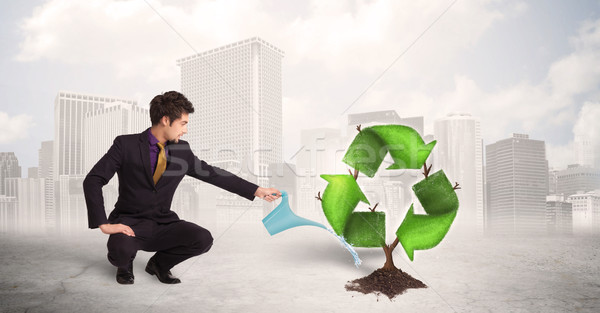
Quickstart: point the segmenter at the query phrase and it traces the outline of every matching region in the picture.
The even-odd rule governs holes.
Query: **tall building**
[[[9,234],[13,234],[17,232],[17,206],[18,202],[15,196],[10,197],[5,195],[0,195],[0,232],[2,235]]]
[[[578,234],[596,234],[600,233],[600,190],[583,193],[577,193],[568,197],[566,201],[572,204],[573,216],[573,233]]]
[[[95,111],[103,108],[107,104],[119,101],[131,104],[137,104],[136,101],[104,96],[86,94],[63,91],[59,91],[55,99],[54,126],[53,169],[53,181],[58,181],[60,175],[81,175],[85,174],[84,167],[84,157],[86,152],[84,149],[84,120],[86,112]]]
[[[557,176],[556,193],[568,196],[581,192],[586,192],[600,189],[600,169],[587,166],[581,166],[576,164],[574,165],[569,165],[567,169],[558,171],[556,175]]]
[[[60,209],[57,213],[57,218],[59,230],[61,233],[68,234],[78,231],[82,231],[88,229],[86,205],[82,187],[85,176],[83,175],[61,175],[58,184],[58,191],[57,204]],[[109,212],[112,210],[110,207],[106,206],[105,211]]]
[[[198,157],[210,163],[225,160],[249,160],[248,164],[244,164],[244,170],[258,177],[258,185],[268,183],[267,172],[269,163],[282,163],[282,65],[283,51],[258,37],[254,37],[177,60],[177,64],[181,69],[181,90],[195,106],[197,113],[191,114],[187,139]]]
[[[44,191],[45,223],[47,230],[51,231],[51,232],[56,230],[56,226],[55,197],[55,184],[53,178],[53,157],[54,141],[42,141],[41,147],[38,151],[39,160],[38,161],[38,177],[44,179]]]
[[[0,195],[6,195],[6,189],[5,180],[9,178],[21,178],[21,168],[19,165],[18,160],[14,152],[0,152]]]
[[[443,170],[451,183],[458,182],[461,188],[457,192],[460,205],[459,213],[454,222],[457,229],[469,232],[483,233],[484,222],[483,197],[483,160],[481,131],[479,119],[465,113],[461,114],[450,114],[446,117],[436,120],[434,124],[434,138],[438,141],[433,150],[435,171]]]
[[[486,172],[488,196],[488,206],[486,214],[487,222],[487,230],[492,233],[506,234],[543,232],[545,228],[546,195],[548,188],[548,167],[545,152],[545,145],[544,141],[529,139],[529,135],[513,134],[512,138],[504,139],[486,146]]]
[[[588,135],[576,134],[574,140],[575,148],[575,152],[577,159],[577,163],[582,166],[589,167],[595,167],[600,168],[600,143],[592,141],[592,136]]]
[[[89,111],[85,114],[83,133],[84,142],[83,146],[85,151],[84,158],[84,174],[87,174],[96,163],[108,150],[117,136],[126,134],[139,133],[151,126],[149,110],[138,106],[134,103],[126,103],[118,101],[103,105],[105,106],[97,110]]]
[[[16,198],[16,231],[20,233],[46,233],[45,218],[45,180],[42,178],[11,178],[6,180],[9,196]]]
[[[548,192],[547,194],[549,195],[553,195],[557,194],[558,186],[558,175],[559,171],[554,169],[550,169],[549,172]]]
[[[560,195],[550,195],[546,197],[546,225],[548,233],[555,234],[572,234],[573,230],[573,212],[572,203],[566,201],[564,196]]]

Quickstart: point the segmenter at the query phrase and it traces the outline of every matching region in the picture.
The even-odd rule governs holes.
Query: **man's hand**
[[[274,188],[268,188],[258,187],[254,195],[261,198],[266,201],[271,202],[277,199],[281,196],[281,192],[278,190]]]
[[[103,224],[99,226],[99,227],[102,232],[106,234],[111,234],[122,233],[126,235],[135,237],[135,235],[133,231],[129,226],[122,224]]]

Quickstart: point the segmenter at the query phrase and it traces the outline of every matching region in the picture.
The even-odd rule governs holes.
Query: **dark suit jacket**
[[[181,140],[177,143],[169,142],[168,146],[169,153],[166,171],[155,186],[152,177],[150,163],[148,133],[149,129],[139,134],[117,136],[113,144],[106,154],[99,160],[85,178],[83,186],[88,213],[89,228],[96,228],[101,224],[117,222],[126,224],[142,218],[149,219],[162,223],[167,223],[179,220],[177,214],[170,209],[173,196],[178,185],[185,175],[189,175],[203,181],[237,194],[250,200],[254,200],[254,194],[258,186],[222,169],[208,165],[205,161],[201,161],[194,155],[186,141]],[[105,211],[102,187],[108,183],[117,172],[119,181],[119,196],[114,209],[107,219]]]

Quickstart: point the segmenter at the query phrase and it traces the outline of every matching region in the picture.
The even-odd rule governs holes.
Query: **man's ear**
[[[169,117],[165,115],[161,119],[161,124],[166,127],[170,125],[170,121]]]

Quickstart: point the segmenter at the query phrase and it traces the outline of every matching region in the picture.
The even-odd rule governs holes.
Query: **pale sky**
[[[37,166],[40,141],[52,140],[54,98],[59,90],[63,90],[136,99],[144,107],[155,94],[180,88],[180,74],[176,59],[257,35],[286,52],[283,61],[283,95],[284,157],[287,161],[300,147],[300,129],[321,127],[342,127],[348,118],[341,113],[445,10],[449,9],[346,113],[394,109],[402,117],[425,116],[425,133],[432,133],[434,120],[457,110],[480,118],[484,145],[506,138],[513,132],[529,134],[531,139],[545,140],[550,167],[561,168],[576,161],[573,151],[574,131],[600,136],[600,1],[486,1],[464,0],[422,1],[153,1],[136,0],[124,1],[97,0],[91,1],[31,1],[5,1],[0,4],[0,31],[1,41],[0,82],[3,98],[0,108],[0,152],[15,151],[25,174],[27,167]],[[155,12],[153,6],[185,40],[179,37]]]

